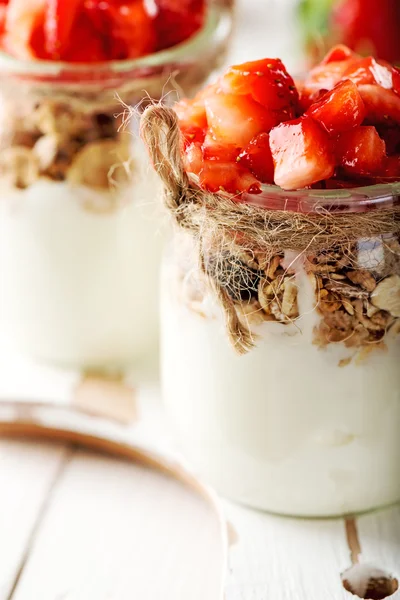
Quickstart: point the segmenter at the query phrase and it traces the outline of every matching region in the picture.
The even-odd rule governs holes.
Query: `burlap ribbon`
[[[184,169],[181,151],[181,137],[176,114],[173,110],[158,104],[147,107],[141,118],[141,135],[148,148],[152,162],[164,185],[164,203],[179,227],[190,231],[197,242],[199,265],[224,310],[228,334],[236,350],[240,353],[245,353],[254,346],[254,336],[248,326],[241,321],[234,302],[223,284],[223,272],[218,276],[214,271],[211,275],[206,263],[211,250],[216,255],[222,252],[240,260],[242,253],[264,255],[266,259],[285,250],[314,253],[335,248],[348,248],[361,238],[368,238],[390,233],[400,234],[400,206],[395,198],[384,207],[356,212],[332,212],[320,206],[312,213],[303,213],[284,210],[271,210],[231,198],[226,194],[213,194],[199,189],[189,178]]]

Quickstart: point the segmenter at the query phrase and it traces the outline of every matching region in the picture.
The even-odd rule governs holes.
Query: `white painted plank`
[[[64,446],[56,446],[52,444],[0,440],[0,600],[7,600],[19,570],[32,533],[49,492],[66,457],[67,451]]]
[[[52,366],[36,363],[24,356],[14,353],[5,346],[0,331],[0,400],[10,400],[40,402],[58,402],[64,404],[69,404],[71,397],[71,393],[79,383],[81,375],[78,371],[63,369],[58,369]]]
[[[221,542],[217,520],[211,508],[192,492],[173,480],[137,465],[81,451],[73,456],[57,486],[26,566],[12,600],[57,600],[190,600],[219,600],[223,570]]]
[[[390,570],[397,571],[397,574],[400,578],[400,505],[396,506],[361,516],[358,520],[358,531],[362,553],[362,557],[363,561],[376,562]]]
[[[346,541],[344,522],[340,520],[299,520],[278,517],[227,504],[226,508],[228,518],[236,532],[237,540],[230,550],[229,573],[226,588],[226,600],[349,600],[349,595],[343,588],[340,575],[343,570],[350,566],[350,556]]]

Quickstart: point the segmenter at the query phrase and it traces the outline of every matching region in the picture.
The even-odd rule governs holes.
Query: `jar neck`
[[[284,211],[298,213],[307,213],[319,215],[325,214],[362,213],[374,210],[380,210],[384,209],[391,210],[395,209],[400,210],[400,182],[393,181],[389,183],[381,183],[374,185],[368,185],[350,188],[315,190],[306,189],[293,191],[286,191],[276,186],[263,185],[261,194],[243,194],[242,201],[247,204],[270,210]]]

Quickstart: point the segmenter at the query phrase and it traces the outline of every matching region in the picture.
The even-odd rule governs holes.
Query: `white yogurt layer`
[[[178,300],[176,287],[171,287],[171,275],[166,268],[162,302],[162,370],[164,398],[187,454],[202,475],[222,493],[242,503],[282,514],[305,516],[325,516],[365,510],[400,500],[400,345],[398,340],[388,340],[388,352],[373,351],[364,362],[338,367],[338,362],[352,354],[343,344],[331,344],[324,351],[312,344],[312,332],[318,318],[308,280],[304,274],[298,274],[300,319],[293,325],[265,322],[260,327],[257,347],[244,356],[236,355],[228,342],[221,315],[209,298],[204,301],[202,310],[195,312]]]
[[[158,277],[162,241],[158,189],[155,176],[149,171],[126,191],[126,202],[117,210],[101,213],[84,207],[94,199],[99,202],[101,194],[86,188],[70,188],[67,183],[41,179],[25,190],[0,190],[0,326],[10,343],[37,359],[82,368],[148,368],[156,353],[158,333]],[[103,192],[104,200],[110,192]]]

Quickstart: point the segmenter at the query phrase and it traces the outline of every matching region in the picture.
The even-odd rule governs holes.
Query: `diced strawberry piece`
[[[205,87],[198,91],[195,97],[196,101],[200,103],[201,102],[204,104],[206,98],[212,96],[220,91],[219,83],[217,81],[216,83],[212,83],[205,86]]]
[[[63,53],[62,59],[69,62],[79,62],[83,63],[100,62],[106,61],[108,58],[102,39],[95,28],[87,13],[81,12],[78,16],[74,24],[73,33],[73,37],[70,43]]]
[[[254,136],[264,131],[268,131],[280,122],[279,114],[267,110],[250,97],[246,96],[237,96],[233,94],[227,94],[219,93],[205,98],[205,105],[208,124],[215,139],[220,142],[233,145],[239,148],[244,148]]]
[[[379,125],[375,128],[377,128],[379,135],[385,142],[386,147],[386,151],[389,155],[392,154],[396,154],[400,153],[400,125],[385,126],[387,125]]]
[[[319,90],[311,90],[305,87],[304,83],[297,81],[296,84],[299,94],[299,101],[300,113],[303,113],[307,111],[313,103],[318,101],[328,90],[323,89]]]
[[[249,169],[254,176],[262,183],[273,183],[274,179],[274,167],[269,142],[269,133],[261,133],[250,141],[250,142],[243,152],[239,155],[238,159],[241,165]]]
[[[174,104],[174,109],[177,113],[180,121],[181,122],[187,125],[193,125],[197,127],[203,128],[207,127],[207,119],[205,109],[205,99],[208,97],[213,95],[218,92],[218,84],[209,84],[198,92],[193,99],[187,99],[185,98]]]
[[[328,135],[320,125],[310,117],[304,116],[299,119],[279,125],[270,131],[270,146],[275,168],[274,180],[277,185],[288,190],[301,188],[322,180],[332,177],[335,169],[335,161],[331,146],[331,142]]]
[[[84,0],[84,8],[102,38],[109,60],[121,60],[143,56],[154,51],[156,47],[156,35],[153,21],[146,10],[145,5],[139,0],[93,0]]]
[[[155,24],[157,32],[158,44],[157,49],[169,48],[182,42],[190,37],[200,29],[204,21],[206,4],[205,0],[155,0],[157,12],[155,19]]]
[[[199,175],[203,167],[203,158],[201,146],[199,143],[193,143],[188,145],[184,152],[183,159],[185,170],[190,173],[197,175]]]
[[[45,45],[45,38],[44,29],[45,15],[43,14],[41,18],[36,22],[31,34],[30,45],[32,54],[30,58],[42,59],[46,60],[51,59],[47,53]],[[8,52],[12,53],[12,49]]]
[[[359,85],[358,89],[364,103],[366,111],[366,119],[368,123],[376,124],[385,123],[400,123],[400,97],[394,91],[382,88],[381,86],[375,85]]]
[[[237,158],[239,154],[239,150],[236,146],[220,142],[216,140],[212,134],[208,132],[205,137],[204,142],[202,146],[203,156],[205,160],[212,160],[224,162],[236,162]]]
[[[208,125],[204,101],[207,96],[215,92],[216,86],[208,86],[197,94],[194,99],[183,99],[174,105],[174,109],[178,116],[180,129],[185,138],[189,143],[194,142],[198,142],[203,143]]]
[[[345,132],[339,136],[335,146],[336,155],[338,163],[348,174],[355,176],[367,176],[371,174],[377,174],[381,170],[386,157],[386,152],[385,143],[380,137],[374,126],[362,126],[355,129]]]
[[[342,44],[338,44],[330,49],[320,63],[321,65],[326,64],[333,62],[338,62],[343,61],[349,59],[355,59],[359,56],[355,53],[348,47]]]
[[[225,191],[232,194],[238,194],[243,192],[256,193],[260,193],[260,184],[252,174],[246,169],[235,163],[227,162],[210,161],[204,161],[202,170],[199,177],[201,187],[213,193],[221,191]]]
[[[326,64],[322,64],[318,65],[310,71],[304,82],[304,87],[310,92],[317,92],[322,89],[327,90],[331,90],[342,78],[344,74],[354,62],[353,58],[348,60],[333,61]]]
[[[0,35],[4,35],[5,26],[6,20],[6,16],[8,8],[8,0],[3,0],[1,1],[0,2]]]
[[[181,128],[195,127],[194,128],[203,129],[203,130],[207,128],[207,119],[204,102],[196,97],[192,100],[188,99],[183,99],[174,105],[174,109],[178,116]]]
[[[400,69],[397,67],[392,67],[393,88],[393,92],[394,90],[399,96],[400,94]]]
[[[174,105],[174,109],[178,116],[180,129],[184,137],[186,144],[197,142],[203,143],[205,138],[208,127],[205,105],[205,99],[217,92],[218,88],[217,84],[211,84],[198,92],[194,99],[184,99],[178,102]]]
[[[49,56],[53,59],[60,59],[64,49],[70,40],[71,31],[79,8],[83,0],[47,0],[46,12],[44,25],[45,43],[46,50]]]
[[[233,154],[225,147],[219,147],[220,153],[216,154],[210,151],[210,147],[207,147],[207,138],[205,144],[193,143],[187,146],[183,155],[184,164],[186,171],[190,172],[196,175],[200,175],[204,167],[206,170],[202,177],[207,179],[207,173],[211,173],[209,185],[215,184],[215,190],[218,191],[220,187],[224,187],[224,182],[227,176],[217,182],[216,178],[218,173],[225,172],[226,165],[230,164],[236,178],[238,172],[236,166],[237,151]],[[218,163],[222,165],[221,170],[212,170],[212,163]],[[227,191],[232,191],[231,185],[226,186]],[[232,192],[236,192],[236,186]],[[253,178],[250,182],[254,183]],[[241,176],[244,174],[240,171]]]
[[[306,114],[318,121],[329,133],[338,133],[359,126],[363,122],[366,113],[364,104],[356,85],[351,80],[345,80],[338,83],[332,90],[325,93],[318,101],[311,105]]]
[[[232,66],[220,80],[221,89],[228,94],[247,95],[270,110],[282,112],[282,120],[287,120],[291,119],[295,116],[298,109],[298,93],[292,77],[288,74],[281,60],[277,59],[265,59]]]
[[[393,89],[393,73],[394,71],[390,64],[383,61],[378,61],[372,57],[367,57],[356,61],[345,70],[343,77],[351,80],[358,85],[369,84],[376,84],[386,89]]]
[[[185,147],[193,143],[197,143],[202,144],[205,138],[205,130],[194,127],[181,127],[180,129],[183,137]]]
[[[314,102],[313,98],[313,94],[308,90],[305,88],[300,88],[299,91],[299,100],[300,112],[303,113],[307,111],[313,103]]]
[[[400,153],[386,158],[383,169],[382,173],[384,177],[388,179],[399,180],[400,178]]]
[[[43,27],[46,4],[46,0],[10,0],[8,6],[5,23],[5,35],[3,41],[3,45],[6,51],[20,59],[30,59],[36,57],[32,47],[32,38],[38,28],[42,29]]]

